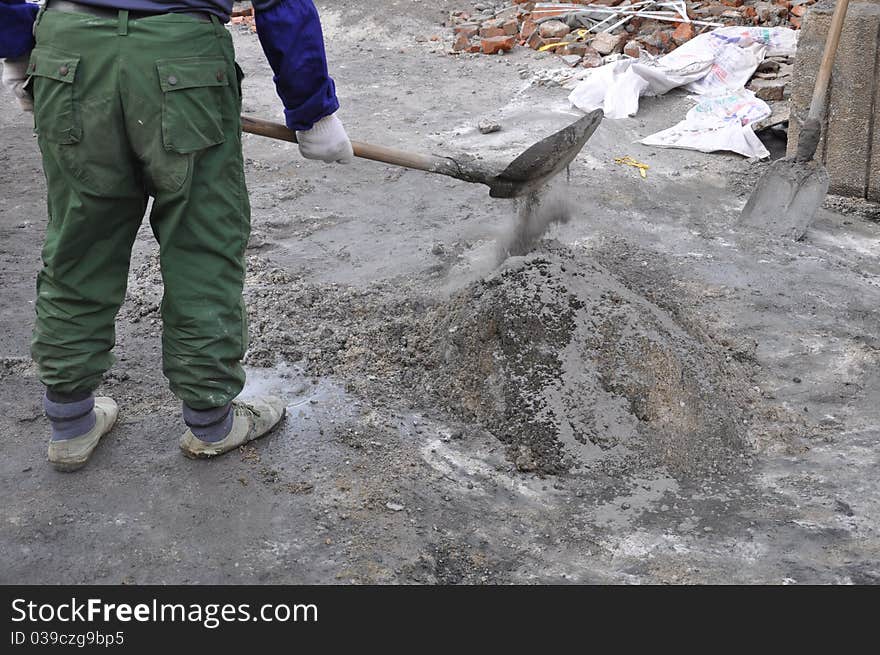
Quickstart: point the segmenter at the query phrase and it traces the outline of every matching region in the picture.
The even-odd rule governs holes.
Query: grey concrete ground
[[[40,410],[40,387],[27,353],[45,212],[38,154],[28,123],[7,97],[0,101],[0,295],[0,492],[0,582],[105,583],[411,583],[874,583],[880,581],[880,486],[877,475],[880,434],[880,227],[844,203],[830,203],[800,244],[738,228],[737,213],[764,167],[737,157],[647,148],[637,139],[676,122],[689,104],[683,96],[647,100],[637,118],[605,122],[571,168],[568,191],[575,219],[547,235],[585,269],[594,263],[736,370],[745,444],[735,465],[685,476],[657,466],[617,473],[579,468],[556,476],[518,470],[496,437],[434,402],[391,385],[377,394],[387,370],[353,373],[342,365],[324,374],[313,351],[325,329],[379,334],[404,305],[413,315],[478,278],[486,255],[513,220],[510,203],[490,200],[483,188],[366,161],[342,168],[302,161],[293,146],[247,136],[244,143],[254,222],[247,293],[255,339],[290,320],[289,343],[273,367],[252,352],[248,394],[271,389],[289,400],[290,417],[277,434],[213,462],[189,462],[176,449],[181,423],[160,371],[156,248],[146,227],[139,236],[132,264],[130,298],[120,315],[116,365],[101,388],[121,403],[120,422],[86,469],[74,475],[58,475],[45,464],[46,426]],[[527,51],[499,57],[450,56],[442,14],[459,3],[320,2],[345,122],[354,138],[437,152],[469,151],[504,162],[531,141],[572,120],[563,90],[531,83],[557,64]],[[241,66],[247,71],[245,111],[268,119],[281,115],[255,35],[233,28]],[[263,302],[280,284],[296,289],[288,309]],[[613,160],[625,154],[651,165],[647,178]],[[503,131],[483,136],[474,127],[487,116],[503,123]]]

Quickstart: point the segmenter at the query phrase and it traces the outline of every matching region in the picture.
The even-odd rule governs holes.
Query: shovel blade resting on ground
[[[471,159],[415,153],[373,144],[351,141],[355,156],[376,161],[451,177],[469,182],[487,185],[493,198],[512,198],[522,196],[537,190],[572,162],[601,122],[603,115],[602,110],[595,110],[559,131],[543,139],[530,147],[499,172],[499,168]],[[296,133],[282,125],[242,115],[242,128],[244,132],[296,143]]]
[[[827,193],[830,181],[826,169],[816,162],[799,162],[786,159],[775,161],[760,180],[744,208],[741,215],[741,222],[746,225],[767,230],[774,234],[796,240],[802,239]]]
[[[829,175],[821,164],[813,160],[822,132],[821,120],[824,115],[832,69],[846,14],[849,0],[837,0],[827,35],[821,63],[818,71],[808,115],[801,126],[794,158],[776,161],[757,185],[741,214],[741,222],[750,226],[767,229],[776,234],[800,240],[805,234],[817,211],[822,205],[830,184]]]

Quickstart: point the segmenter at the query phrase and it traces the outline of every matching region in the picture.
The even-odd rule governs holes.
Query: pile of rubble
[[[779,56],[777,57],[769,57],[760,64],[754,76],[746,88],[754,92],[757,97],[767,102],[787,100],[790,94],[788,89],[794,67],[793,56]],[[787,120],[787,111],[784,116],[777,115],[777,120],[767,122],[764,127]]]
[[[719,27],[736,25],[799,28],[802,16],[815,0],[711,0],[692,2],[685,0],[583,0],[565,3],[531,2],[524,0],[510,0],[504,3],[477,3],[473,12],[456,11],[450,16],[454,32],[453,52],[502,54],[520,46],[554,53],[570,66],[596,67],[619,56],[639,57],[644,53],[657,56],[668,53],[700,33]]]
[[[254,10],[252,6],[236,2],[235,7],[231,13],[230,18],[230,24],[242,26],[247,28],[252,32],[257,32],[256,28]]]

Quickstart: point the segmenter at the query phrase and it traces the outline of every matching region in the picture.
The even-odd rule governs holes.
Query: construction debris
[[[232,10],[230,17],[230,24],[244,27],[255,33],[257,31],[255,21],[254,9],[251,5],[243,8]]]
[[[638,105],[638,89],[618,85],[618,75],[626,73],[633,61],[645,66],[662,66],[663,57],[716,29],[742,27],[744,35],[755,28],[799,30],[803,16],[815,0],[712,0],[693,2],[686,0],[598,0],[558,3],[509,0],[495,3],[477,3],[472,12],[456,11],[451,14],[454,53],[504,54],[518,47],[528,47],[539,52],[555,54],[566,67],[547,80],[535,80],[537,84],[562,85],[574,88],[588,77],[592,86],[615,86],[615,94],[626,98],[618,108],[604,93],[601,102],[571,100],[579,107],[602,107],[609,118],[633,115]],[[789,116],[788,102],[793,64],[793,52],[770,51],[757,59],[758,68],[740,84],[726,84],[727,104],[731,107],[749,105],[746,120],[753,121],[752,127],[734,139],[726,138],[706,144],[703,133],[695,141],[692,127],[662,135],[663,144],[702,149],[731,149],[747,156],[766,157],[767,151],[750,132],[786,122]],[[706,112],[719,118],[717,106],[696,108],[696,118]],[[651,96],[682,84],[683,80],[664,89],[650,89]],[[688,85],[688,89],[705,96],[707,92]],[[594,69],[605,67],[600,74],[593,76]],[[735,122],[727,115],[728,129]]]
[[[764,77],[749,81],[766,61],[763,75],[779,74],[788,58],[794,56],[798,33],[788,28],[753,28],[730,27],[699,36],[674,52],[661,57],[642,60],[627,59],[602,66],[575,87],[568,99],[580,109],[589,112],[601,107],[608,118],[623,118],[636,114],[641,96],[660,95],[680,86],[692,94],[697,103],[677,125],[642,140],[647,145],[693,149],[705,152],[730,151],[749,157],[769,157],[767,149],[755,135],[753,125],[772,116],[773,111],[759,93],[776,88],[769,100],[782,100],[784,92],[783,82]]]
[[[451,13],[451,22],[454,32],[453,52],[494,54],[507,52],[518,46],[526,46],[538,51],[550,51],[562,57],[570,64],[577,55],[581,60],[574,64],[589,68],[602,65],[602,57],[621,53],[636,58],[643,54],[658,56],[671,52],[700,34],[718,27],[732,26],[788,27],[799,30],[802,17],[815,0],[776,0],[769,2],[754,0],[709,0],[701,2],[682,0],[600,0],[560,3],[509,0],[503,3],[477,3],[473,12],[457,11]],[[776,91],[768,91],[768,95],[776,95]]]

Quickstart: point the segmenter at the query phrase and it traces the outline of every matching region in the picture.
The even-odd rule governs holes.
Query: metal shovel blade
[[[500,173],[488,182],[490,187],[490,196],[494,198],[511,198],[524,195],[539,188],[572,162],[601,123],[604,113],[598,109],[587,114],[570,125],[532,145],[515,159]]]
[[[823,166],[815,162],[802,162],[782,159],[773,163],[768,171],[760,180],[741,213],[741,224],[765,230],[777,235],[798,240],[802,239],[822,204],[828,191],[830,180],[827,172]]]

